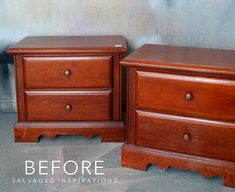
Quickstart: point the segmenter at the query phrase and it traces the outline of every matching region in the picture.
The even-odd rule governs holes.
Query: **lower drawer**
[[[26,112],[28,121],[94,121],[111,120],[112,98],[112,90],[108,91],[25,91],[26,101]]]
[[[204,156],[230,160],[235,160],[235,124],[215,121],[202,120],[193,118],[187,118],[178,116],[166,115],[151,112],[137,111],[136,114],[136,144],[141,146],[145,146],[155,148],[168,150]]]

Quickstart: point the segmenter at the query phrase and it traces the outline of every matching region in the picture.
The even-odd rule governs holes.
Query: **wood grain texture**
[[[53,138],[59,135],[81,135],[88,138],[91,138],[95,136],[100,136],[102,142],[123,142],[125,135],[125,129],[124,125],[122,121],[106,121],[98,122],[95,121],[91,122],[16,122],[14,126],[15,140],[17,142],[38,142],[40,136],[44,136],[49,138]]]
[[[36,142],[41,134],[52,138],[60,134],[82,134],[86,136],[95,135],[103,136],[102,141],[123,141],[125,136],[124,126],[122,122],[121,99],[121,91],[122,87],[121,80],[120,54],[124,53],[127,49],[124,37],[118,36],[50,36],[40,37],[27,37],[15,45],[9,48],[7,52],[14,55],[16,87],[18,118],[15,128],[15,138],[17,142],[31,141]],[[71,123],[65,125],[63,122]],[[60,128],[56,130],[55,126]]]
[[[216,176],[221,176],[224,182],[224,185],[230,187],[235,187],[235,165],[234,161],[227,161],[218,159],[208,158],[202,156],[198,156],[173,152],[162,150],[132,145],[133,144],[123,144],[121,151],[121,157],[122,155],[121,163],[123,167],[127,167],[136,169],[141,170],[147,170],[149,164],[153,164],[161,169],[166,169],[170,167],[193,171],[197,171],[201,173],[201,175],[209,177]]]
[[[25,91],[27,104],[26,108],[27,114],[27,120],[30,121],[90,121],[92,120],[97,121],[112,120],[112,90],[108,91]],[[65,105],[69,105],[73,108],[69,111],[65,109]]]
[[[230,107],[235,105],[235,80],[230,80],[210,78],[196,77],[149,72],[137,71],[137,76],[136,81],[137,86],[136,91],[136,108],[141,109],[160,112],[188,116],[196,117],[219,120],[235,121],[235,107]],[[191,101],[186,100],[184,96],[188,93],[192,94],[193,97]]]
[[[169,150],[191,154],[199,155],[207,157],[212,157],[234,161],[235,161],[235,123],[230,123],[197,119],[193,118],[189,118],[178,116],[168,115],[156,113],[141,111],[136,111],[136,145],[149,147],[166,150]],[[184,134],[188,134],[190,137],[190,141],[185,141],[183,138]]]
[[[55,88],[112,88],[112,57],[108,56],[92,57],[82,56],[80,57],[24,57],[23,62],[25,82],[25,86],[27,89],[32,88],[42,88],[46,89]],[[71,73],[70,76],[65,76],[65,71],[67,70]]]
[[[122,36],[30,36],[25,38],[8,49],[7,52],[12,54],[27,53],[37,53],[35,54],[44,53],[97,53],[101,52],[112,53],[123,53],[127,51],[125,40]]]
[[[119,62],[120,58],[118,54],[117,56],[114,57],[114,63],[113,72],[114,80],[113,85],[114,89],[113,96],[113,100],[116,102],[113,102],[113,120],[119,121],[118,120],[122,119],[122,108],[121,103],[122,93],[121,89],[122,85],[122,78],[121,67]]]
[[[150,45],[144,45],[134,53],[131,54],[120,63],[127,68],[127,80],[127,139],[122,148],[122,166],[144,170],[152,163],[161,168],[174,167],[195,171],[199,171],[206,176],[213,176],[218,175],[222,177],[226,186],[235,187],[235,112],[234,108],[235,104],[235,51],[204,49],[172,46]]]
[[[135,114],[135,99],[136,99],[135,95],[136,83],[135,85],[136,73],[136,69],[134,68],[128,68],[127,71],[127,112],[126,127],[128,128],[126,131],[126,133],[127,143],[134,144],[135,144],[136,127]]]
[[[199,71],[217,73],[224,73],[229,72],[235,75],[235,51],[231,50],[210,49],[206,48],[197,48],[178,46],[161,45],[151,44],[145,44],[127,57],[121,61],[122,64],[128,66],[134,66],[150,68],[155,68],[168,69],[177,70],[175,69],[194,71]]]
[[[20,90],[24,90],[24,83],[23,78],[24,80],[23,71],[23,66],[21,65],[22,61],[22,56],[18,55],[16,55],[15,54],[14,59],[15,64],[14,62],[15,75],[16,93],[17,99],[16,97],[17,103],[18,121],[24,121],[26,120],[25,103],[24,92]]]

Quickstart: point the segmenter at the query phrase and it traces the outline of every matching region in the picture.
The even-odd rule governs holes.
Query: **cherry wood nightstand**
[[[121,68],[119,63],[120,55],[127,50],[124,38],[120,36],[38,36],[34,37],[27,37],[15,45],[8,49],[8,53],[14,54],[15,73],[17,96],[18,120],[15,124],[15,142],[37,142],[40,136],[45,136],[51,138],[60,135],[82,135],[87,137],[100,136],[102,141],[123,141],[125,133],[124,125],[122,120],[121,97]]]
[[[120,62],[127,68],[127,141],[122,147],[122,166],[143,170],[146,170],[149,164],[154,164],[160,168],[172,167],[195,171],[199,171],[203,176],[214,176],[218,175],[222,177],[226,186],[235,187],[235,51],[210,49],[155,45],[148,44],[143,46]]]

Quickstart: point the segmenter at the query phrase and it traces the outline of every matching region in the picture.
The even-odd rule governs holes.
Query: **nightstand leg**
[[[227,175],[223,177],[223,178],[224,184],[223,182],[224,186],[231,187],[235,188],[235,174],[233,175]]]
[[[108,121],[106,122],[16,122],[14,127],[15,137],[15,142],[38,142],[40,136],[44,136],[49,138],[53,138],[59,135],[81,135],[88,138],[91,138],[95,136],[100,136],[102,142],[124,142],[125,138],[125,129],[123,121]]]
[[[123,167],[133,168],[140,170],[147,170],[148,165],[152,164],[156,165],[159,169],[165,169],[169,167],[180,168],[185,170],[196,171],[200,172],[204,176],[211,177],[215,176],[219,176],[223,179],[225,187],[226,186],[235,188],[235,164],[233,161],[229,161],[197,156],[193,156],[193,155],[167,151],[156,149],[128,144],[123,144],[121,151],[121,162]]]

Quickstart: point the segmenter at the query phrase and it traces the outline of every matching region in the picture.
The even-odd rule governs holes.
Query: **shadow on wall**
[[[14,73],[13,58],[12,56],[6,53],[6,49],[3,49],[2,53],[1,51],[0,54],[0,88],[0,112],[15,112],[15,106],[16,100],[15,102],[14,78],[12,78]]]
[[[7,65],[10,63],[14,64],[13,63],[13,59],[12,56],[6,53],[6,49],[5,52],[0,52],[0,56],[1,70],[1,77],[2,79],[6,79],[8,78],[10,73],[9,72]]]

